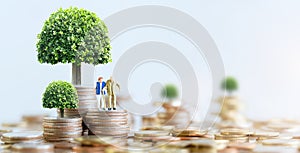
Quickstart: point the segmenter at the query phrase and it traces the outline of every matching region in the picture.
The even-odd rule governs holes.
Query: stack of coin
[[[228,140],[232,142],[248,142],[249,140],[249,136],[254,133],[253,132],[247,129],[230,128],[225,128],[227,129],[221,129],[220,132],[221,133],[215,134],[215,139],[218,140]]]
[[[52,144],[48,144],[38,143],[40,144],[34,143],[18,143],[20,144],[15,144],[12,146],[12,150],[15,152],[30,153],[54,153],[54,145]]]
[[[245,117],[241,112],[241,111],[243,108],[244,107],[243,104],[238,97],[230,96],[226,96],[228,97],[221,97],[218,101],[222,107],[221,112],[220,110],[219,116],[222,120],[223,121],[230,122],[232,126],[233,125],[237,126],[241,125],[245,125],[247,121]]]
[[[94,87],[90,87],[76,86],[78,96],[79,100],[79,105],[78,103],[79,108],[79,112],[82,116],[83,115],[87,113],[89,109],[94,109],[98,107],[98,105],[97,98],[95,93],[95,89]]]
[[[171,105],[173,104],[164,103],[163,106],[165,108],[165,112],[159,112],[157,115],[157,120],[160,126],[161,125],[173,125],[178,126],[183,125],[187,125],[188,122],[190,122],[190,114],[186,109],[176,106]]]
[[[142,121],[143,119],[143,126],[154,126],[159,125],[158,120],[159,119],[155,116],[143,116]]]
[[[1,141],[2,141],[7,144],[21,143],[26,142],[39,142],[43,140],[43,132],[37,131],[27,131],[25,132],[18,132],[4,133],[2,136]]]
[[[111,111],[100,111],[97,109],[93,109],[95,110],[90,110],[85,117],[84,120],[90,130],[89,133],[92,134],[99,136],[104,136],[123,137],[127,137],[130,130],[128,123],[127,112],[123,110]]]
[[[50,142],[54,141],[70,141],[74,138],[80,137],[82,134],[82,118],[67,118],[49,117],[45,117],[44,120],[43,124],[44,130],[44,138],[45,140]]]

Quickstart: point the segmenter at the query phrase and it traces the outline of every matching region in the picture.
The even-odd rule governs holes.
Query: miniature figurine
[[[112,75],[109,80],[106,81],[106,86],[104,87],[107,92],[107,93],[109,100],[108,106],[108,110],[111,110],[112,107],[114,111],[115,109],[116,111],[116,96],[115,91],[116,93],[116,87],[118,87],[120,91],[120,87],[119,84],[114,81]]]
[[[106,94],[104,90],[103,90],[106,85],[107,84],[103,81],[103,77],[99,77],[97,82],[96,85],[96,90],[97,100],[98,100],[100,105],[100,109],[102,108],[104,110],[106,109],[106,105],[104,95]]]

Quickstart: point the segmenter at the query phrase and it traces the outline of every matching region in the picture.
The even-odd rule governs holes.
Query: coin
[[[54,145],[52,144],[47,144],[39,143],[41,144],[31,143],[18,143],[20,144],[16,144],[12,145],[12,149],[15,151],[30,152],[45,151],[54,151]]]
[[[251,136],[256,137],[275,137],[279,136],[279,132],[275,132],[263,131],[257,131],[252,134],[251,135]]]
[[[57,128],[59,129],[51,128],[44,128],[44,132],[62,132],[71,131],[76,132],[74,131],[82,132],[82,127],[74,127],[70,128]]]
[[[137,137],[152,137],[165,136],[169,136],[170,134],[169,132],[161,131],[152,131],[149,130],[145,131],[138,131],[134,133],[134,136]]]
[[[127,122],[110,122],[106,123],[100,122],[92,122],[94,123],[89,123],[89,126],[94,126],[109,127],[115,127],[124,126],[124,125],[128,126]]]
[[[265,140],[262,140],[262,144],[264,145],[277,146],[295,146],[295,147],[299,146],[300,142],[299,144],[299,140],[283,139],[269,139]]]
[[[191,129],[174,129],[172,130],[172,134],[173,136],[182,137],[200,137],[205,135],[206,133],[207,135],[207,131],[206,130],[202,130],[201,132],[201,130]]]
[[[221,129],[220,132],[222,135],[249,135],[254,133],[254,132],[247,129],[230,128],[225,128],[227,129]]]
[[[26,132],[18,132],[4,133],[2,136],[3,138],[16,140],[23,139],[21,140],[26,139],[35,139],[42,138],[42,132],[38,131],[28,131]]]
[[[82,120],[82,118],[67,118],[53,117],[45,117],[44,120],[44,122],[49,123],[80,123]]]

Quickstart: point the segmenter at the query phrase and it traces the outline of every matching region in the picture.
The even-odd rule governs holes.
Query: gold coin
[[[251,135],[251,136],[256,137],[275,137],[279,136],[279,132],[275,132],[263,131],[257,131],[252,134]]]
[[[225,128],[227,129],[221,129],[220,132],[222,135],[249,135],[254,133],[254,132],[247,129],[230,128]]]
[[[145,131],[138,131],[134,133],[134,136],[137,137],[152,137],[165,136],[169,136],[170,134],[170,132],[162,131],[152,131],[149,130]]]

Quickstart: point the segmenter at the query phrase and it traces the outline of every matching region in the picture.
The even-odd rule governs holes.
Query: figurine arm
[[[116,85],[119,89],[120,91],[120,85],[117,83]]]

